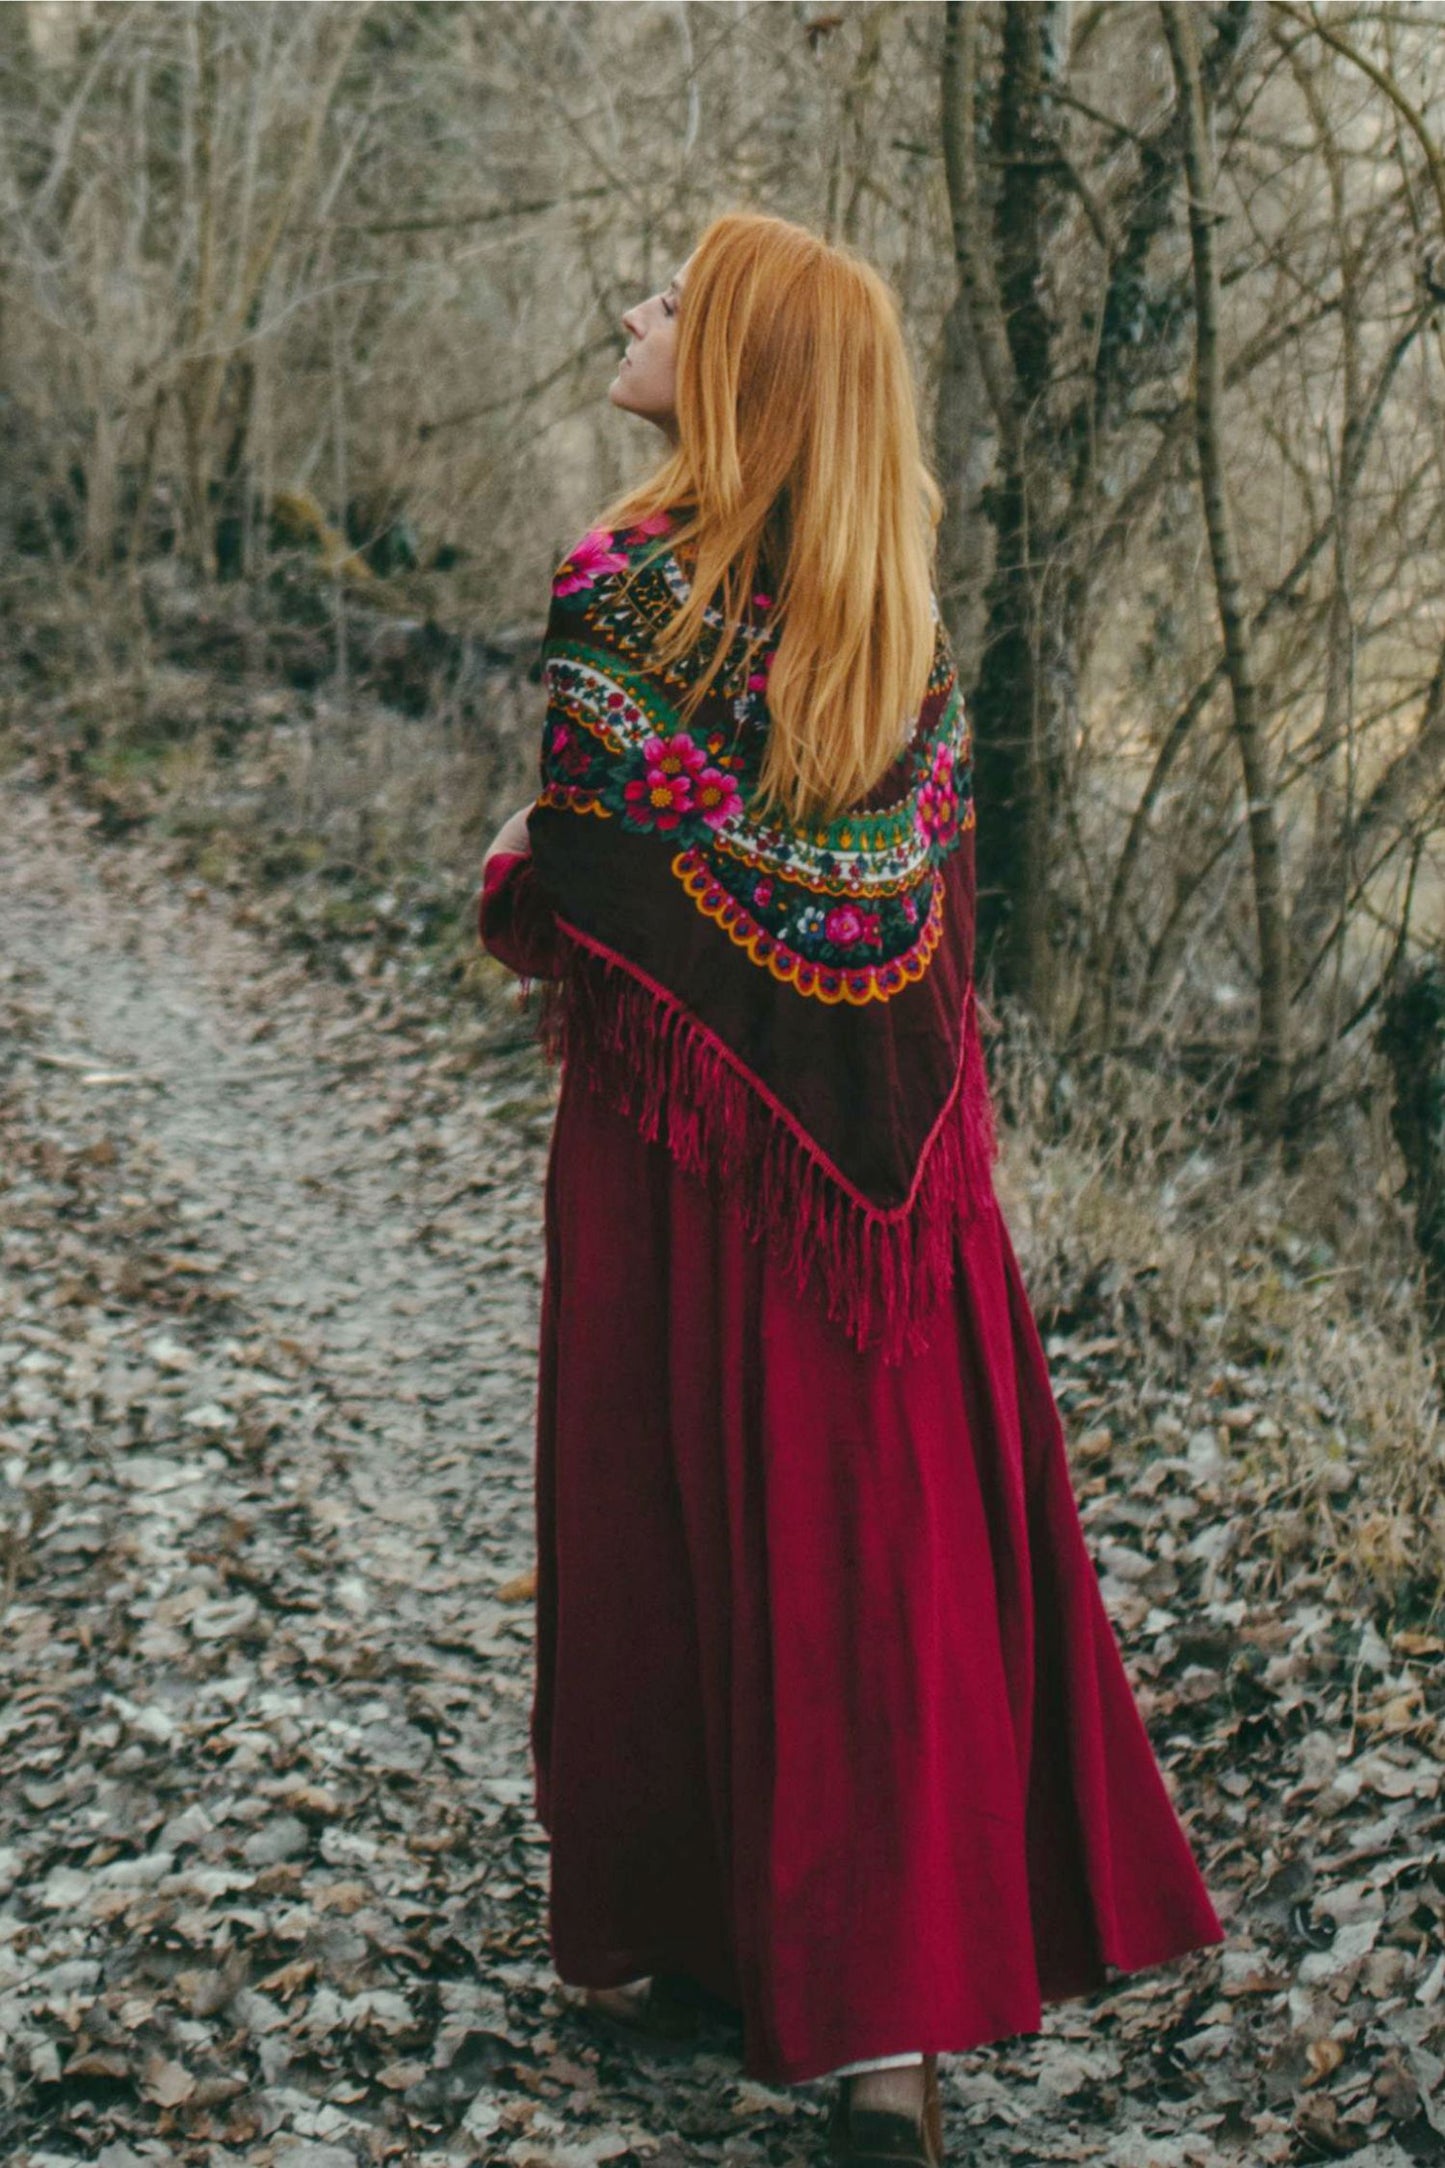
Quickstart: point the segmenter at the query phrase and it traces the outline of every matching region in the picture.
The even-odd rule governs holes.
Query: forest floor
[[[10,2168],[81,2162],[351,2168],[353,2163],[782,2164],[818,2156],[826,2085],[775,2091],[745,2079],[726,2040],[671,2066],[595,2041],[547,1961],[545,1838],[532,1817],[526,1722],[531,1682],[532,1440],[544,1169],[552,1090],[505,995],[444,1005],[315,972],[236,899],[98,834],[95,817],[19,763],[0,784],[0,2152]],[[1335,1605],[1319,1579],[1251,1576],[1262,1504],[1221,1486],[1221,1462],[1270,1402],[1245,1374],[1188,1382],[1126,1451],[1083,1422],[1101,1356],[1115,1382],[1131,1351],[1083,1315],[1049,1348],[1078,1460],[1086,1526],[1141,1704],[1229,1934],[1225,1945],[1045,2012],[1043,2030],[944,2061],[950,2159],[996,2168],[1061,2161],[1158,2168],[1350,2158],[1360,2168],[1445,2160],[1445,1838],[1439,1636]]]

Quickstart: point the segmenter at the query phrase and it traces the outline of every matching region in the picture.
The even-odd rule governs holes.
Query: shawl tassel
[[[998,1136],[977,1022],[975,987],[968,985],[960,1070],[921,1155],[909,1199],[886,1211],[871,1203],[839,1175],[786,1110],[695,1015],[614,952],[560,921],[558,936],[567,952],[559,975],[540,982],[539,1045],[548,1064],[568,1063],[649,1141],[662,1141],[682,1170],[709,1182],[738,1208],[750,1239],[767,1241],[799,1294],[812,1287],[859,1351],[875,1345],[890,1363],[927,1344],[929,1319],[954,1282],[958,1235],[991,1203]]]

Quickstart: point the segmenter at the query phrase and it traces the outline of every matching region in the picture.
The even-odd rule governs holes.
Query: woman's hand
[[[508,817],[489,845],[483,861],[483,867],[495,852],[530,853],[528,818],[532,808],[530,804]]]

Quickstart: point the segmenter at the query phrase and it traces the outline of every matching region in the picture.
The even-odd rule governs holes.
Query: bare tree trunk
[[[980,298],[979,280],[991,281],[991,263],[978,244],[978,201],[974,132],[976,125],[976,69],[972,26],[962,5],[950,3],[945,14],[942,78],[941,136],[951,212],[957,288],[945,320],[934,429],[934,460],[946,500],[939,538],[939,600],[951,636],[963,690],[971,696],[984,636],[986,590],[993,566],[992,533],[983,507],[998,455],[1002,413],[1011,410],[1011,370],[996,289]]]
[[[1257,1113],[1266,1136],[1280,1127],[1286,1080],[1288,1004],[1288,945],[1278,826],[1267,743],[1261,718],[1250,623],[1245,601],[1223,454],[1223,387],[1219,327],[1219,277],[1215,255],[1212,162],[1191,9],[1180,0],[1162,0],[1161,13],[1175,76],[1183,124],[1196,309],[1195,411],[1202,497],[1232,700],[1234,729],[1246,789],[1254,878],[1259,977]]]
[[[1436,666],[1423,699],[1418,724],[1410,741],[1375,780],[1362,805],[1347,842],[1360,860],[1379,847],[1380,839],[1392,830],[1407,831],[1423,802],[1440,793],[1445,772],[1445,644],[1442,644]]]
[[[868,144],[887,19],[892,10],[889,0],[882,0],[862,13],[859,28],[859,46],[843,95],[834,158],[828,181],[825,231],[853,246],[860,245],[862,204],[872,182]]]
[[[1146,784],[1136,806],[1115,869],[1099,944],[1095,977],[1102,1005],[1101,1035],[1106,1038],[1112,1030],[1118,987],[1118,962],[1127,900],[1143,854],[1146,832],[1174,766],[1225,672],[1222,657],[1190,692],[1165,733]],[[1375,381],[1358,430],[1343,444],[1339,490],[1353,496],[1401,364],[1429,318],[1429,304],[1420,307],[1390,348]],[[1251,636],[1256,637],[1295,601],[1310,570],[1332,538],[1338,497],[1252,617]],[[1333,896],[1339,888],[1339,872],[1330,853],[1317,881],[1323,892]]]
[[[995,468],[999,437],[987,396],[967,294],[960,289],[945,318],[934,430],[934,467],[944,490],[945,506],[939,532],[938,577],[940,607],[950,632],[961,688],[971,700],[984,635],[986,594],[993,567],[992,531],[984,509],[984,494]]]
[[[1328,182],[1339,269],[1341,386],[1341,427],[1333,494],[1333,580],[1326,631],[1325,678],[1320,724],[1320,752],[1315,772],[1310,867],[1317,872],[1328,863],[1337,876],[1327,887],[1303,883],[1296,890],[1290,926],[1293,976],[1298,984],[1297,963],[1316,952],[1332,917],[1341,918],[1353,881],[1349,850],[1339,851],[1338,842],[1349,837],[1355,814],[1357,641],[1353,590],[1355,551],[1355,483],[1361,466],[1353,451],[1365,424],[1359,247],[1350,243],[1348,169],[1315,76],[1297,41],[1288,47],[1287,58],[1314,125]],[[1336,943],[1333,972],[1322,1005],[1320,1043],[1329,1047],[1338,1035],[1345,1008],[1344,943]]]
[[[194,290],[177,377],[177,403],[182,416],[190,551],[198,570],[208,582],[217,572],[212,498],[219,452],[218,426],[237,351],[287,235],[289,225],[313,178],[339,86],[374,0],[360,0],[342,14],[317,83],[306,122],[255,240],[250,239],[249,215],[241,226],[247,244],[239,262],[223,262],[224,219],[233,209],[225,200],[213,136],[217,106],[217,29],[203,8],[196,16],[189,92],[193,103],[193,145],[187,179],[194,192],[198,242]]]
[[[978,931],[980,967],[998,988],[1020,992],[1041,1015],[1051,1006],[1048,923],[1051,808],[1049,802],[1049,694],[1039,662],[1040,572],[1046,553],[1031,489],[1027,420],[1044,398],[1051,371],[1051,328],[1042,304],[1043,250],[1040,210],[1049,161],[1040,155],[1047,76],[1044,59],[1055,30],[1056,7],[1006,0],[994,134],[1003,177],[989,235],[985,234],[977,173],[978,11],[961,0],[946,0],[943,75],[943,138],[960,290],[970,310],[979,362],[1000,434],[1000,472],[990,495],[997,550],[988,590],[983,655],[973,698],[975,787],[978,803]],[[960,447],[954,445],[949,465],[960,464]]]

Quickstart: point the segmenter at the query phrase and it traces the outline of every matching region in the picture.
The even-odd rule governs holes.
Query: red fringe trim
[[[543,980],[537,1037],[548,1062],[567,1061],[650,1141],[661,1140],[684,1170],[702,1177],[738,1206],[749,1238],[767,1241],[800,1293],[812,1287],[860,1351],[874,1345],[892,1363],[926,1345],[929,1316],[954,1283],[958,1234],[991,1202],[998,1140],[971,984],[967,992],[960,1073],[926,1143],[908,1200],[887,1211],[872,1205],[822,1154],[790,1113],[692,1012],[620,956],[558,922],[560,977]]]

